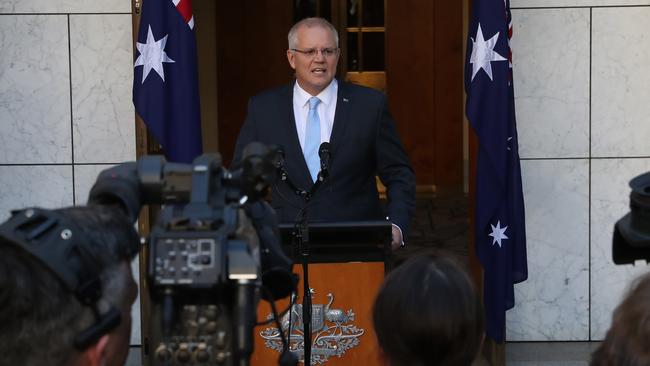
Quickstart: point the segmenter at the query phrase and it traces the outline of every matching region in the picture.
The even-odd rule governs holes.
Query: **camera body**
[[[257,290],[261,284],[259,257],[256,240],[248,240],[237,235],[237,227],[246,227],[251,225],[241,213],[240,220],[232,219],[230,224],[223,223],[218,230],[186,230],[173,231],[157,225],[148,238],[149,257],[147,262],[151,304],[151,316],[149,337],[147,341],[149,350],[148,357],[151,365],[235,365],[238,358],[249,357],[252,352],[252,344],[236,343],[237,323],[243,332],[252,332],[256,306],[259,296]]]
[[[245,365],[253,350],[253,331],[264,271],[280,269],[289,273],[286,280],[290,281],[291,261],[282,253],[278,238],[268,234],[261,242],[257,232],[277,232],[273,211],[262,199],[270,183],[275,179],[275,168],[272,161],[272,151],[262,144],[254,143],[245,149],[241,167],[231,172],[223,168],[218,154],[207,154],[196,158],[192,165],[167,163],[160,156],[144,156],[136,162],[125,163],[103,171],[99,176],[89,195],[89,204],[118,205],[135,222],[142,206],[146,204],[163,204],[155,225],[144,241],[147,258],[147,282],[151,303],[151,311],[148,323],[149,335],[144,344],[144,353],[149,365]],[[248,213],[250,207],[256,207],[258,220],[252,219]],[[273,291],[274,283],[266,284]]]

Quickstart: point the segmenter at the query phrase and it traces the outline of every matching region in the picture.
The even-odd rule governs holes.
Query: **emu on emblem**
[[[357,327],[352,323],[355,319],[355,315],[351,308],[346,313],[341,309],[331,309],[334,298],[333,293],[328,293],[327,297],[329,300],[327,304],[312,304],[312,345],[311,364],[323,364],[332,356],[342,357],[346,351],[360,345],[359,337],[364,334],[364,330]],[[299,360],[304,363],[304,358],[302,304],[294,304],[289,312],[280,319],[280,323],[283,333],[288,337],[290,351],[298,356]],[[279,352],[282,352],[282,343],[279,330],[275,327],[267,328],[260,332],[260,336],[265,340],[265,346]],[[266,319],[273,319],[273,315],[269,314]],[[294,296],[292,302],[296,301]]]

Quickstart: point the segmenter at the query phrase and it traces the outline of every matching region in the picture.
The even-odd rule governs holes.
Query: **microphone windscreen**
[[[273,164],[276,168],[280,168],[284,165],[285,153],[284,147],[281,145],[271,145],[270,144],[269,149],[271,151]]]
[[[319,156],[321,159],[325,156],[329,156],[330,152],[330,143],[328,142],[324,142],[320,145],[319,150]]]
[[[242,160],[246,160],[246,158],[251,158],[255,156],[259,156],[264,157],[269,153],[269,148],[262,143],[254,141],[246,145],[242,153]]]
[[[262,298],[268,301],[275,301],[289,296],[295,290],[298,283],[298,277],[286,268],[276,267],[262,273],[262,284],[270,291],[267,293],[263,293]]]
[[[283,146],[282,145],[278,145],[272,144],[274,145],[269,145],[269,149],[275,154],[280,155],[283,159],[285,156],[285,150]]]

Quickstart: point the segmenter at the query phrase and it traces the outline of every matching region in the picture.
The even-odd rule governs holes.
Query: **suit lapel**
[[[337,79],[338,83],[337,102],[332,131],[330,138],[330,143],[332,146],[332,151],[335,151],[337,147],[337,143],[342,140],[348,123],[348,113],[352,102],[349,89],[347,83]]]
[[[280,140],[284,142],[280,144],[285,148],[285,156],[294,158],[287,158],[287,169],[291,179],[300,187],[305,187],[311,184],[311,178],[300,144],[296,127],[295,117],[293,107],[293,82],[289,87],[284,90],[282,101],[281,112],[283,128],[279,129],[281,135]],[[287,133],[282,133],[283,130]]]

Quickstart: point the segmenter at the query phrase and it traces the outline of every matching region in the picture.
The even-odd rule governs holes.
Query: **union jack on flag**
[[[191,0],[171,0],[187,24],[189,25],[190,29],[194,29],[194,17],[193,19]]]

